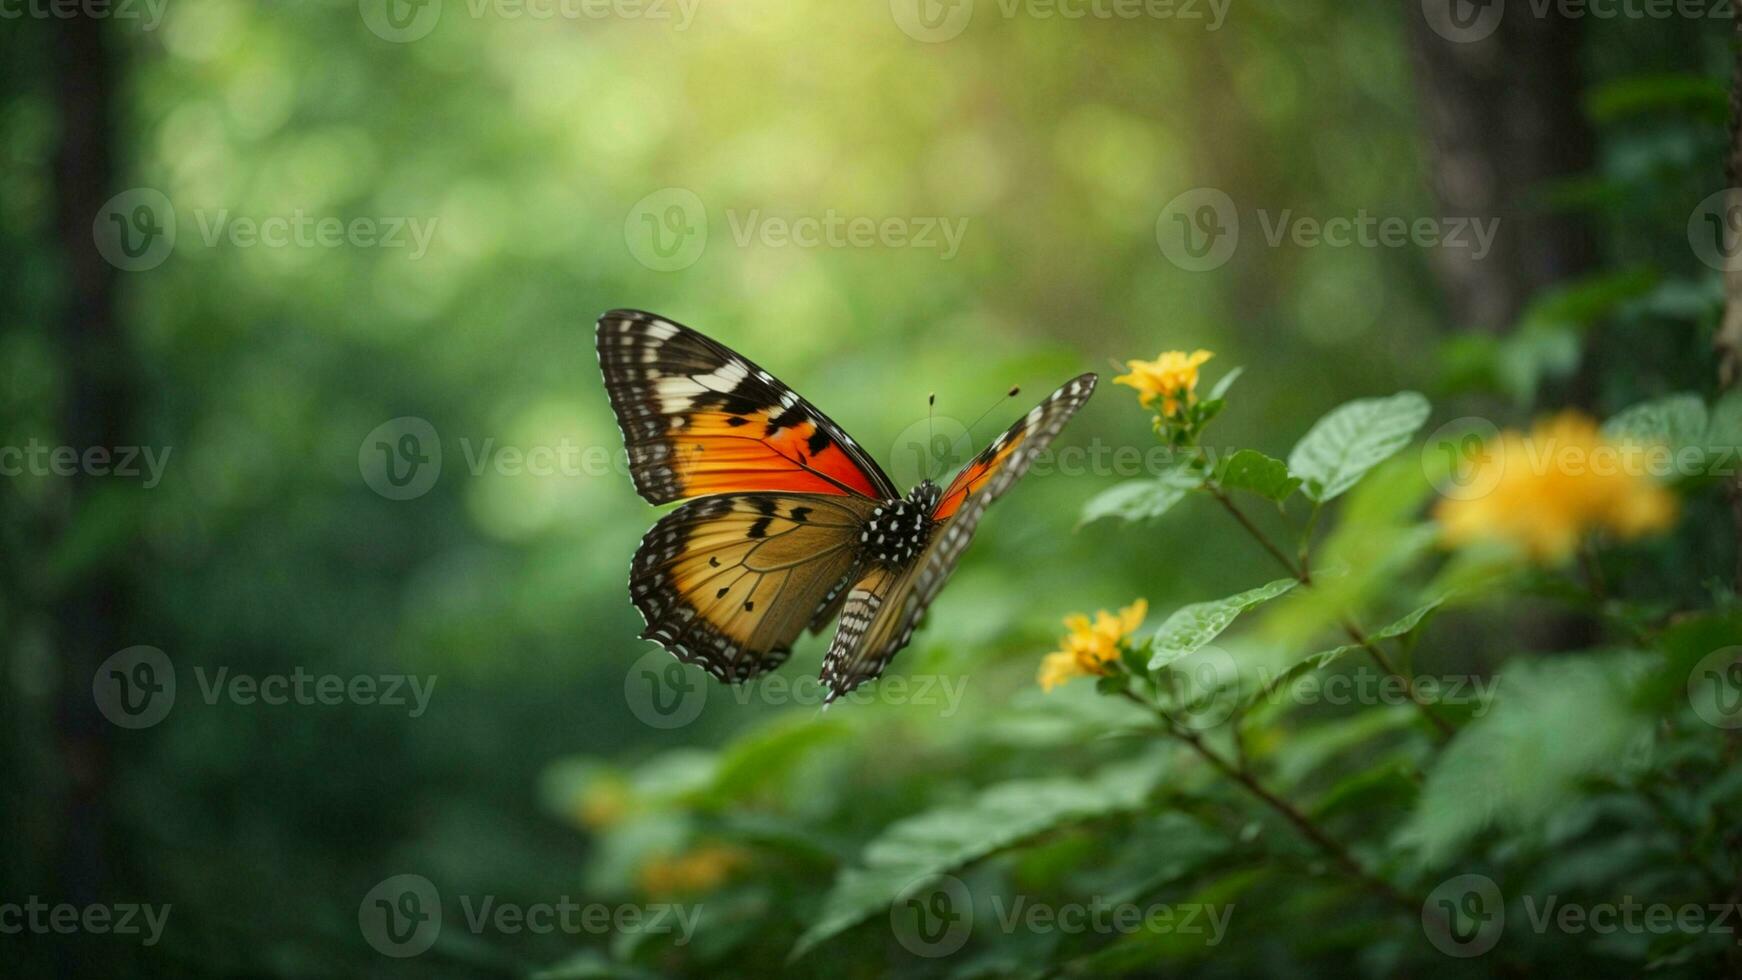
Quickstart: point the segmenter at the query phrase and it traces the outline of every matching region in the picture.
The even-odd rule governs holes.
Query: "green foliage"
[[[1155,519],[1165,514],[1203,483],[1203,475],[1191,467],[1177,467],[1169,470],[1154,478],[1135,479],[1120,483],[1090,499],[1083,507],[1079,525],[1084,525],[1106,518],[1115,518],[1123,522],[1138,522]]]
[[[1415,392],[1405,392],[1386,398],[1360,399],[1341,406],[1320,419],[1290,452],[1287,469],[1303,482],[1306,495],[1315,502],[1325,502],[1344,494],[1370,470],[1403,449],[1428,418],[1431,407],[1426,399]]]
[[[1302,479],[1292,474],[1284,462],[1249,449],[1241,449],[1228,458],[1217,475],[1217,483],[1225,489],[1244,490],[1276,502],[1282,502],[1301,486]]]
[[[1675,480],[1682,518],[1673,532],[1634,541],[1594,534],[1568,565],[1524,568],[1510,552],[1445,552],[1436,519],[1450,464],[1418,435],[1456,417],[1527,430],[1535,416],[1577,407],[1624,435],[1704,450],[1709,476],[1742,444],[1742,392],[1720,393],[1712,342],[1725,307],[1724,279],[1689,249],[1690,209],[1725,182],[1731,42],[1704,21],[1586,19],[1577,53],[1595,143],[1587,171],[1516,190],[1500,219],[1510,246],[1468,268],[1511,286],[1561,275],[1500,329],[1478,333],[1442,314],[1449,251],[1268,245],[1258,225],[1277,216],[1441,215],[1421,132],[1417,4],[1237,4],[1218,30],[995,14],[983,1],[959,37],[920,42],[895,6],[701,4],[682,33],[650,15],[578,21],[512,15],[536,4],[384,4],[441,15],[428,37],[397,44],[367,26],[379,4],[192,1],[164,4],[161,31],[105,21],[106,71],[59,78],[62,18],[14,17],[0,33],[1,222],[0,445],[72,441],[94,419],[117,441],[175,447],[162,485],[25,475],[0,477],[0,622],[6,625],[2,899],[140,900],[174,905],[164,943],[146,950],[115,937],[8,936],[12,973],[130,975],[686,977],[1738,975],[1734,935],[1529,929],[1519,901],[1733,903],[1742,797],[1723,650],[1742,643],[1728,479]],[[622,580],[637,541],[659,514],[634,494],[586,332],[594,313],[624,305],[675,315],[753,357],[835,417],[905,485],[934,460],[959,462],[1028,406],[980,408],[1014,383],[1034,393],[1107,361],[1202,346],[1233,367],[1155,436],[1130,390],[1107,383],[986,524],[889,678],[951,681],[952,700],[876,688],[824,711],[797,688],[727,687],[673,664],[703,709],[689,723],[663,728],[634,711],[646,641]],[[117,273],[112,331],[76,265],[92,216],[63,214],[68,100],[109,77],[110,193],[149,186],[175,201],[180,238],[161,267]],[[205,702],[195,670],[251,673],[438,678],[429,711]],[[591,932],[473,931],[460,904],[487,895],[506,903],[686,904],[702,910],[690,942],[628,928]],[[434,223],[429,250],[236,246],[202,233],[221,211],[232,219],[389,217]],[[94,665],[135,642],[164,648],[182,686],[167,722],[125,731],[91,715]],[[363,941],[358,904],[375,883],[409,870],[440,888],[445,930],[429,953],[396,960]],[[1228,906],[1233,917],[1219,945],[1148,915],[1128,930],[1002,929],[992,897],[1042,905]],[[1493,877],[1509,900],[1500,945],[1468,961],[1435,949],[1422,925],[1427,894],[1465,873]],[[1154,612],[1099,670],[1043,694],[1034,678],[1063,616],[1138,598]],[[1242,236],[1226,266],[1190,272],[1157,250],[1157,216],[1176,194],[1211,185],[1235,201]],[[966,228],[958,249],[773,245],[746,221],[934,217]],[[439,430],[444,470],[427,495],[391,501],[367,487],[357,457],[371,429],[408,414]],[[887,920],[902,888],[957,875],[979,909],[970,942],[945,958],[905,949]],[[683,269],[658,268],[633,237],[672,188],[703,202],[706,247]],[[1417,705],[1384,686],[1399,679],[1479,682],[1482,698]],[[542,475],[506,465],[485,446],[524,454],[573,446],[581,468]],[[779,678],[812,679],[828,637],[805,636]],[[661,886],[653,871],[699,859],[694,881]]]
[[[925,812],[893,824],[866,846],[861,864],[842,871],[827,896],[820,913],[792,950],[793,958],[801,957],[825,940],[883,911],[905,889],[1068,823],[1104,816],[1138,807],[1162,773],[1151,760],[1114,766],[1088,779],[1021,780],[989,787],[966,804]]]
[[[1441,865],[1474,835],[1496,823],[1513,832],[1538,830],[1578,796],[1583,782],[1596,775],[1621,776],[1629,750],[1650,736],[1650,721],[1635,710],[1632,692],[1646,670],[1647,658],[1636,652],[1588,654],[1568,661],[1514,661],[1496,677],[1497,698],[1489,714],[1471,721],[1430,772],[1414,815],[1399,834],[1402,845],[1420,849],[1423,864]]]
[[[1157,630],[1152,640],[1154,653],[1147,666],[1150,671],[1160,670],[1210,643],[1234,622],[1241,613],[1286,593],[1300,584],[1296,578],[1274,580],[1263,586],[1222,599],[1191,604],[1180,608],[1170,615]]]

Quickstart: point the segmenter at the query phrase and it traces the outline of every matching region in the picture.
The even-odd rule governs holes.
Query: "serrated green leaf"
[[[1049,779],[1013,781],[992,786],[964,804],[943,807],[896,822],[866,847],[860,866],[844,869],[837,877],[818,917],[796,943],[789,959],[796,960],[821,943],[885,910],[907,887],[917,881],[941,875],[1064,824],[1138,808],[1161,777],[1161,766],[1153,760],[1111,766],[1089,779]]]
[[[1152,641],[1154,652],[1148,665],[1150,671],[1159,670],[1200,649],[1215,639],[1245,610],[1288,592],[1300,583],[1296,579],[1286,578],[1273,581],[1263,586],[1222,599],[1192,604],[1176,610],[1158,629]]]
[[[1611,418],[1603,426],[1604,434],[1611,439],[1667,446],[1674,451],[1686,447],[1704,447],[1708,428],[1708,412],[1700,396],[1684,393],[1653,400],[1632,406]]]
[[[1551,660],[1512,661],[1494,680],[1495,699],[1488,713],[1469,722],[1428,772],[1416,811],[1399,835],[1399,844],[1417,849],[1423,865],[1440,863],[1480,831],[1496,823],[1518,832],[1539,828],[1578,796],[1584,779],[1621,765],[1631,744],[1651,730],[1649,716],[1636,709],[1634,692],[1650,660],[1634,652],[1579,655]]]
[[[1286,464],[1280,460],[1252,450],[1244,449],[1227,458],[1217,479],[1224,488],[1249,491],[1274,501],[1286,500],[1301,484],[1302,480],[1291,475]]]
[[[1289,470],[1303,481],[1303,491],[1312,500],[1324,502],[1343,494],[1373,468],[1403,449],[1428,418],[1431,408],[1426,398],[1416,392],[1403,392],[1387,398],[1360,399],[1344,404],[1319,420],[1291,452],[1287,464]]]
[[[1092,498],[1083,508],[1079,527],[1104,518],[1113,517],[1130,523],[1156,518],[1167,512],[1187,494],[1202,485],[1202,474],[1182,467],[1165,472],[1158,477],[1132,480],[1118,484]]]

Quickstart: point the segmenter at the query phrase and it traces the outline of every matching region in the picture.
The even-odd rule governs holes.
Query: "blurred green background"
[[[4,850],[7,899],[172,903],[165,939],[151,948],[116,937],[7,936],[27,970],[97,974],[450,975],[777,972],[841,867],[890,822],[1006,778],[1082,772],[1122,751],[1081,727],[1091,690],[1039,695],[1033,675],[1064,614],[1147,598],[1156,611],[1249,587],[1274,572],[1207,504],[1142,531],[1076,521],[1082,503],[1123,476],[1110,452],[1154,443],[1131,392],[1107,385],[1109,362],[1201,347],[1246,372],[1213,440],[1281,456],[1317,416],[1348,398],[1414,388],[1435,398],[1437,422],[1477,413],[1508,425],[1569,401],[1603,414],[1650,395],[1717,385],[1708,341],[1723,295],[1685,238],[1690,209],[1722,184],[1728,21],[1588,19],[1472,44],[1449,67],[1417,4],[1234,3],[1222,17],[1048,17],[982,0],[957,34],[935,40],[900,2],[712,2],[541,17],[504,5],[168,0],[131,18],[18,17],[0,28],[0,429],[7,444],[147,446],[169,453],[161,481],[23,474],[4,479]],[[941,417],[971,423],[1013,383],[1025,391],[974,428],[981,443],[1071,374],[1098,369],[1104,386],[1060,441],[1105,454],[1084,472],[1036,472],[991,513],[967,560],[891,673],[963,682],[960,703],[815,705],[709,687],[695,721],[663,730],[637,716],[638,619],[625,592],[628,557],[657,514],[632,491],[590,343],[593,318],[619,305],[649,309],[703,330],[763,364],[842,423],[907,485],[929,392]],[[621,903],[658,897],[650,866],[701,847],[706,917],[687,947],[618,936],[467,932],[456,897]],[[1281,882],[1277,910],[1236,916],[1230,943],[1142,971],[1402,970],[1384,927],[1339,937],[1336,906],[1302,899]],[[1444,248],[1269,245],[1262,222],[1294,216],[1499,217],[1504,251],[1477,261]],[[197,679],[216,672],[434,678],[427,708],[207,703]],[[448,921],[433,950],[410,960],[380,956],[359,930],[359,901],[383,879],[408,872],[436,883]],[[139,731],[108,724],[87,693],[97,664],[135,644],[163,650],[180,685],[169,717]],[[745,226],[832,213],[918,227],[933,217],[963,229],[958,251],[890,244],[807,248],[742,233]],[[1168,259],[1164,208],[1193,188],[1219,188],[1236,205],[1242,237],[1227,264],[1196,272]],[[440,478],[412,499],[388,499],[364,478],[374,430],[406,416],[426,421],[440,441]],[[962,964],[912,957],[872,924],[795,963],[799,974],[948,973]],[[236,225],[302,215],[427,229],[427,245],[251,243]],[[1548,623],[1529,604],[1456,626],[1442,665],[1478,670]],[[1121,843],[1085,836],[1027,859],[1072,867],[1086,895],[1146,861],[1119,848],[1181,832],[1164,821]],[[1721,536],[1693,534],[1638,570],[1663,597],[1694,594],[1728,569]],[[112,211],[131,219],[142,188],[173,209],[174,247],[115,265]],[[572,448],[577,467],[537,476],[503,462],[502,449]],[[624,803],[664,779],[703,802],[677,810]],[[1448,147],[1457,107],[1513,120]],[[1024,947],[981,952],[985,973],[1052,957]],[[782,674],[813,677],[826,637],[808,637]],[[676,205],[693,251],[663,255]],[[1573,246],[1536,255],[1544,221]],[[1691,503],[1696,527],[1723,511]]]

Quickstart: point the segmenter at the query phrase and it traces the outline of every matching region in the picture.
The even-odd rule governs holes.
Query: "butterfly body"
[[[821,670],[829,702],[876,675],[903,646],[959,559],[988,504],[1012,485],[1093,391],[1096,376],[1086,374],[1061,387],[973,460],[945,487],[926,479],[904,495],[841,427],[753,362],[695,331],[653,314],[621,309],[601,316],[595,335],[608,394],[624,435],[635,487],[652,504],[688,501],[660,519],[644,538],[631,565],[630,596],[648,625],[642,636],[660,643],[682,661],[700,666],[724,682],[742,682],[785,661],[797,636],[841,619]]]

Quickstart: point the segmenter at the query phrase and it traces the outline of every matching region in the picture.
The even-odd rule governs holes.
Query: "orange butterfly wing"
[[[641,311],[617,310],[599,318],[595,339],[606,388],[624,436],[635,486],[648,501],[657,504],[721,493],[762,492],[833,494],[888,500],[899,495],[892,482],[838,425],[753,362],[697,332],[672,321]]]

